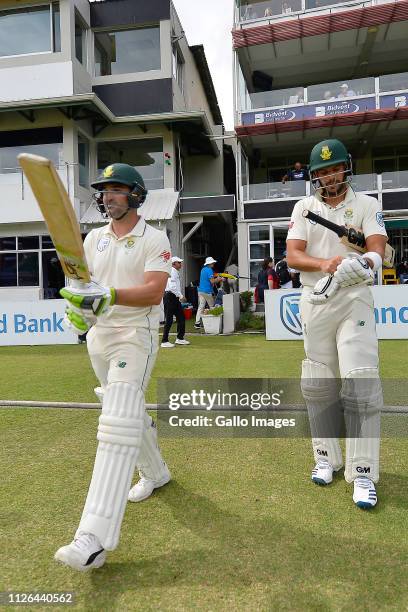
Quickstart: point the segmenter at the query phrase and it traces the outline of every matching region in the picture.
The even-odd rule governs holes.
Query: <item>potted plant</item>
[[[206,334],[215,335],[220,334],[222,328],[222,324],[223,306],[217,306],[210,309],[205,309],[202,318],[204,329]]]

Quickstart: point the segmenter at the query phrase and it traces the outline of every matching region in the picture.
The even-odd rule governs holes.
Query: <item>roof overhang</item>
[[[28,119],[31,123],[35,123],[35,112],[44,109],[54,109],[59,110],[67,117],[74,120],[91,119],[94,127],[94,135],[96,136],[106,127],[110,125],[137,124],[143,129],[146,125],[164,124],[171,129],[183,129],[183,123],[187,125],[196,126],[201,137],[206,139],[213,155],[218,157],[220,153],[214,140],[210,137],[212,130],[205,111],[175,112],[126,116],[115,116],[94,92],[63,97],[13,101],[9,102],[0,102],[0,112],[18,112]]]
[[[153,190],[149,191],[145,202],[137,212],[147,221],[162,221],[171,220],[174,216],[176,207],[179,199],[179,193],[171,189],[165,189],[161,190]],[[101,214],[96,208],[95,204],[91,204],[80,219],[80,223],[86,225],[93,225],[106,223]]]
[[[208,65],[203,45],[196,45],[192,46],[189,46],[200,74],[201,79],[214,121],[215,125],[223,125],[223,121],[215,89],[210,71]]]

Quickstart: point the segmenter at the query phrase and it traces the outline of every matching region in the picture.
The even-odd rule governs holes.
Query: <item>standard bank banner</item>
[[[297,289],[282,289],[265,291],[265,310],[266,336],[267,340],[290,340],[303,339],[299,305],[301,290]],[[408,285],[396,285],[394,286],[377,286],[370,288],[373,294],[377,327],[377,334],[379,339],[408,339]]]
[[[79,341],[77,335],[70,331],[66,330],[62,323],[66,302],[62,300],[40,300],[32,302],[4,302],[0,309],[0,345],[30,345],[75,344]]]

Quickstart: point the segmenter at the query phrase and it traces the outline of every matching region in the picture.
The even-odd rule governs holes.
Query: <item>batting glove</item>
[[[317,281],[314,287],[312,293],[308,297],[308,301],[312,304],[323,304],[327,302],[339,289],[339,284],[331,274],[325,276]]]
[[[79,335],[85,334],[96,321],[96,317],[94,315],[90,315],[86,316],[81,314],[77,311],[69,307],[67,307],[65,311],[63,322],[66,327],[75,333]]]
[[[109,288],[103,287],[94,282],[82,285],[83,287],[66,286],[60,290],[60,295],[67,301],[68,306],[83,316],[89,314],[98,316],[106,312],[115,302],[115,292],[114,288]]]
[[[374,272],[370,267],[366,259],[353,253],[349,253],[346,258],[342,260],[334,274],[334,277],[340,287],[346,287],[354,285],[372,285],[374,281]]]

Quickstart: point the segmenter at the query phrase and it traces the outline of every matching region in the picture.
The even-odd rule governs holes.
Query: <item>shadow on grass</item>
[[[86,610],[95,606],[99,593],[110,610],[116,608],[115,600],[126,590],[135,592],[135,604],[138,590],[189,587],[203,589],[207,587],[219,590],[220,598],[219,607],[211,605],[211,609],[223,609],[222,594],[228,592],[241,593],[244,601],[246,588],[263,586],[272,605],[274,601],[285,601],[288,609],[359,609],[374,609],[391,604],[395,609],[403,609],[407,599],[403,579],[404,555],[397,556],[395,548],[365,539],[363,533],[354,538],[345,524],[344,536],[335,540],[327,535],[327,523],[323,536],[316,532],[316,522],[311,522],[311,530],[301,528],[289,531],[287,524],[274,516],[270,518],[248,519],[221,509],[206,496],[189,491],[174,480],[164,490],[159,492],[161,502],[169,507],[176,521],[186,530],[190,531],[194,542],[200,540],[200,544],[132,562],[110,563],[91,575],[92,591],[86,597]],[[403,497],[407,479],[384,473],[384,486],[389,492],[391,500],[388,504],[406,507],[406,501]],[[310,510],[299,503],[299,512],[305,517]],[[400,589],[390,589],[387,585],[401,584]],[[333,608],[336,592],[340,606]],[[341,520],[337,515],[326,520]],[[130,554],[138,554],[133,549]]]

